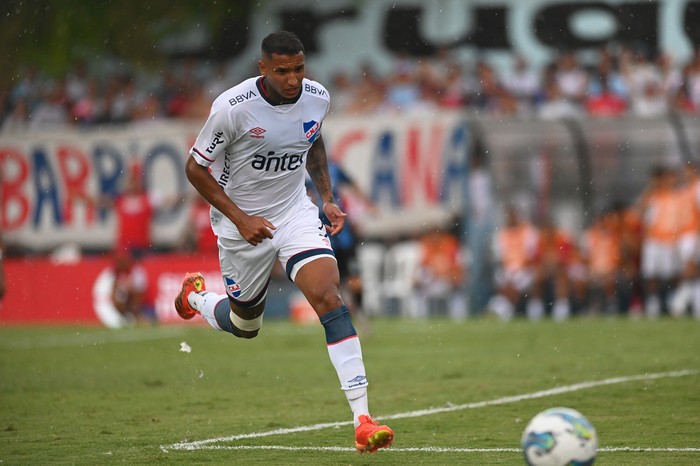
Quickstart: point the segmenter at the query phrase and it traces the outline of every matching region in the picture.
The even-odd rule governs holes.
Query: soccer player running
[[[261,76],[248,79],[226,91],[214,101],[208,118],[192,148],[186,164],[186,174],[191,183],[212,206],[212,226],[218,237],[220,266],[227,295],[219,295],[206,291],[203,277],[198,273],[187,274],[174,304],[181,318],[189,319],[199,314],[214,328],[247,339],[256,337],[261,326],[270,276],[275,260],[280,261],[288,276],[303,293],[318,315],[324,328],[329,355],[353,413],[356,447],[359,452],[373,452],[392,443],[395,435],[391,429],[372,420],[368,407],[366,374],[359,340],[339,291],[339,272],[326,230],[333,236],[343,229],[346,214],[337,206],[333,197],[321,127],[329,108],[330,97],[323,85],[305,78],[305,57],[303,45],[294,34],[284,31],[270,33],[261,43],[262,56],[258,63]],[[322,209],[331,224],[324,228],[316,207],[306,194],[304,167],[309,174],[323,201]]]

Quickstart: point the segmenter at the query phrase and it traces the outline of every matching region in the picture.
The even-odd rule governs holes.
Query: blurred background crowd
[[[432,58],[422,59],[397,56],[389,74],[379,75],[368,62],[354,72],[338,71],[326,85],[333,98],[332,111],[337,114],[366,114],[407,112],[418,110],[460,109],[485,117],[539,117],[545,119],[633,115],[645,117],[659,116],[674,112],[697,114],[700,108],[700,50],[696,50],[691,59],[683,63],[677,62],[670,51],[654,54],[641,49],[612,46],[601,48],[593,62],[583,63],[574,52],[561,52],[549,65],[537,68],[530,65],[526,57],[514,55],[510,68],[496,67],[483,60],[465,64],[455,59],[448,50],[442,50]],[[3,131],[62,125],[88,126],[134,122],[152,122],[175,118],[201,120],[206,118],[212,100],[242,77],[257,75],[257,70],[250,65],[234,68],[202,60],[186,59],[174,63],[155,74],[134,66],[104,67],[82,60],[76,62],[65,76],[49,76],[36,66],[27,65],[13,87],[2,90],[0,100]]]

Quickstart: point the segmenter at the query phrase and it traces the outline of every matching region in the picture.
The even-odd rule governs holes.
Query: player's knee
[[[264,302],[260,304],[249,308],[232,307],[229,316],[233,331],[231,333],[240,338],[249,339],[255,338],[258,334],[262,324],[264,308]]]
[[[343,305],[343,302],[337,287],[328,287],[318,291],[315,295],[310,297],[310,303],[314,309],[324,311],[336,308]]]

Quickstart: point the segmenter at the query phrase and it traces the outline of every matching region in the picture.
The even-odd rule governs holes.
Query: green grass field
[[[587,319],[564,323],[515,321],[507,324],[483,320],[461,322],[375,320],[373,333],[361,339],[370,382],[370,408],[397,431],[393,448],[362,456],[354,452],[350,412],[326,352],[321,325],[300,326],[278,321],[266,322],[258,339],[243,341],[199,325],[108,330],[95,327],[0,327],[0,463],[5,464],[217,464],[306,465],[523,464],[518,444],[527,420],[546,407],[567,406],[583,412],[599,431],[600,449],[596,465],[700,465],[700,322],[685,320],[642,321]],[[191,346],[191,353],[181,351],[181,341]],[[565,386],[558,394],[544,391]],[[320,429],[318,423],[337,423]]]

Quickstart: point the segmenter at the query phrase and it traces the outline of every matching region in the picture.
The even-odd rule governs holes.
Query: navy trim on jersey
[[[301,88],[299,93],[295,99],[281,103],[274,102],[270,97],[269,94],[262,85],[262,80],[265,78],[261,77],[256,81],[256,85],[261,95],[266,102],[273,106],[284,105],[288,105],[296,103],[300,98],[303,92],[303,87]]]
[[[286,266],[286,274],[291,281],[291,273],[295,265],[299,262],[309,257],[317,255],[331,255],[335,257],[335,255],[332,249],[322,248],[314,248],[296,254],[289,259]]]
[[[239,300],[228,295],[229,300],[236,305],[243,308],[249,308],[253,307],[258,304],[261,299],[267,291],[270,281],[269,277],[264,287],[259,294],[250,300],[247,301]]]
[[[214,162],[214,160],[207,157],[198,150],[197,148],[193,147],[192,150],[198,154],[200,156],[206,160],[212,163]]]

